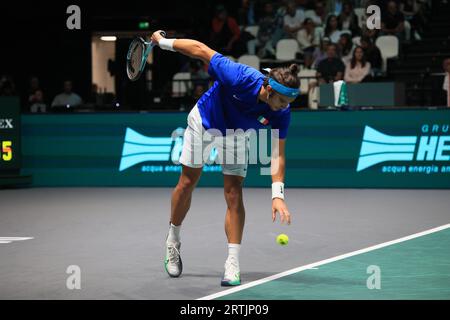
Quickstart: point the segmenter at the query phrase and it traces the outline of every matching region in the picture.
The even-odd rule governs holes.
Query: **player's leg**
[[[241,244],[245,220],[245,210],[243,202],[243,198],[242,187],[244,178],[240,176],[228,175],[224,175],[224,194],[227,206],[227,210],[225,220],[225,231],[228,239],[228,243],[235,244]]]
[[[246,176],[248,163],[249,137],[245,135],[239,135],[230,139],[227,137],[223,154],[225,158],[223,162],[222,169],[224,180],[224,194],[227,205],[227,211],[225,221],[225,231],[228,239],[228,243],[235,244],[239,244],[241,243],[245,219],[245,211],[243,201],[243,194],[242,192],[243,182]]]
[[[228,257],[225,263],[225,272],[221,284],[224,286],[240,285],[240,279],[239,256],[240,246],[242,239],[245,221],[245,210],[243,202],[243,195],[242,188],[244,177],[233,175],[228,175],[224,174],[224,192],[227,208],[225,219],[225,230],[228,241]]]
[[[172,193],[171,204],[171,216],[170,221],[173,225],[178,226],[182,223],[190,207],[192,195],[194,189],[198,182],[202,172],[202,168],[193,168],[183,165],[182,166],[182,172],[179,179],[178,183],[174,189]]]
[[[200,177],[203,168],[191,168],[183,165],[182,172],[177,185],[172,192],[170,225],[168,235],[166,241],[166,254],[164,263],[166,271],[171,277],[179,277],[182,272],[182,262],[180,254],[181,241],[180,240],[180,233],[181,225],[190,207],[192,195],[192,193]]]
[[[171,217],[170,221],[173,225],[178,226],[182,223],[189,209],[191,201],[191,196],[194,189],[199,180],[200,176],[202,172],[203,162],[202,156],[204,147],[203,142],[203,129],[201,121],[201,117],[197,106],[195,106],[188,115],[188,126],[184,132],[183,143],[183,148],[179,160],[180,164],[182,164],[182,171],[178,182],[172,193],[171,206]]]
[[[225,272],[221,284],[224,286],[230,286],[239,285],[241,281],[239,263],[239,252],[243,234],[245,219],[245,210],[243,202],[243,191],[242,193],[243,182],[247,172],[249,145],[249,137],[246,135],[238,134],[234,137],[225,137],[225,143],[221,145],[225,150],[220,150],[218,154],[222,154],[225,160],[222,164],[222,171],[224,175],[224,192],[227,208],[225,219],[225,230],[228,241],[228,257],[225,263]]]
[[[172,193],[171,204],[171,211],[169,231],[166,241],[165,269],[170,277],[177,277],[181,275],[182,271],[182,262],[180,254],[180,249],[181,245],[180,236],[181,225],[190,207],[191,201],[192,193],[200,178],[203,164],[200,158],[200,163],[195,163],[194,153],[198,150],[202,151],[202,128],[201,119],[197,107],[193,108],[188,117],[188,126],[184,134],[184,138],[183,149],[179,160],[182,165],[182,171],[178,182]]]
[[[224,286],[230,286],[239,285],[241,281],[239,263],[239,252],[243,234],[245,219],[245,210],[243,202],[243,194],[242,189],[247,170],[249,142],[248,136],[239,135],[235,137],[227,137],[225,140],[223,155],[226,161],[222,165],[222,169],[224,176],[224,194],[227,205],[227,209],[225,219],[225,230],[228,241],[228,257],[225,263],[225,272],[221,284]]]

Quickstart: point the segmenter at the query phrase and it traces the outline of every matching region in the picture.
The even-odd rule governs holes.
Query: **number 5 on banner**
[[[11,145],[12,147],[12,142],[10,141],[3,141],[2,144],[2,159],[5,161],[10,161],[12,158],[12,150]]]

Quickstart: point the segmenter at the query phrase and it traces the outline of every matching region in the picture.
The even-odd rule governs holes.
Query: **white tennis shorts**
[[[183,146],[179,162],[184,165],[193,168],[200,168],[207,164],[220,164],[222,167],[222,173],[226,175],[233,175],[245,177],[247,172],[249,148],[250,139],[248,134],[241,132],[237,132],[229,135],[223,136],[216,130],[205,130],[202,124],[202,119],[197,105],[196,104],[189,114],[187,120],[188,125],[184,133],[183,142]]]

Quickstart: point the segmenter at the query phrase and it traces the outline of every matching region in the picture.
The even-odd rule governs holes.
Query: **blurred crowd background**
[[[301,96],[292,104],[292,108],[319,109],[320,85],[340,80],[353,84],[371,82],[387,82],[400,83],[405,107],[449,106],[450,38],[449,5],[447,1],[415,0],[242,0],[238,1],[171,1],[162,5],[153,2],[125,4],[80,2],[82,30],[69,30],[64,26],[68,15],[65,10],[69,3],[61,2],[48,9],[40,4],[11,4],[3,11],[0,28],[4,45],[1,50],[0,96],[20,96],[23,112],[39,113],[44,112],[131,110],[189,110],[212,83],[205,64],[179,55],[155,50],[144,77],[137,83],[130,83],[125,76],[125,56],[128,45],[134,35],[148,36],[157,29],[165,29],[170,37],[198,39],[233,60],[260,69],[296,63],[300,65]],[[94,60],[96,54],[94,38],[103,34],[114,37],[113,55],[107,59]],[[367,8],[376,4],[381,10],[381,24],[379,29],[368,29],[366,22],[368,17]],[[96,82],[96,77],[107,80]]]

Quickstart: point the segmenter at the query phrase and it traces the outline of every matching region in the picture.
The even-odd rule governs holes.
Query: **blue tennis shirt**
[[[258,100],[258,96],[265,77],[262,73],[248,66],[234,62],[220,54],[216,53],[212,58],[209,65],[208,72],[215,81],[212,87],[206,92],[202,96],[197,103],[202,120],[203,128],[208,129],[214,128],[221,131],[224,136],[226,133],[226,129],[241,129],[245,131],[249,129],[255,129],[270,128],[279,130],[279,138],[282,139],[286,138],[290,119],[290,106],[282,110],[276,111],[271,110],[269,105]]]

